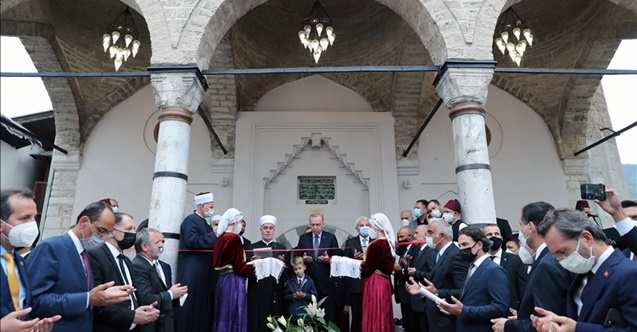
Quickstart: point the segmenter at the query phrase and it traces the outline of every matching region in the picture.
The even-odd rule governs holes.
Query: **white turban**
[[[394,232],[391,223],[387,217],[382,213],[376,213],[371,216],[369,220],[373,228],[384,232],[392,254],[392,256],[396,257],[395,248],[395,241]]]
[[[193,204],[193,210],[196,210],[197,206],[203,204],[211,202],[214,202],[214,197],[212,193],[207,193],[203,194],[197,195],[194,197]]]
[[[239,222],[243,219],[243,213],[238,210],[234,208],[229,208],[222,216],[219,223],[217,231],[217,237],[220,237],[226,230],[230,226],[235,224]],[[241,228],[235,227],[235,232],[238,233]]]
[[[267,223],[269,223],[273,225],[274,226],[276,226],[277,221],[276,217],[275,217],[271,215],[263,215],[259,220],[260,226],[262,226]]]
[[[221,220],[222,216],[220,215],[216,215],[212,216],[210,220],[211,222],[217,220]]]

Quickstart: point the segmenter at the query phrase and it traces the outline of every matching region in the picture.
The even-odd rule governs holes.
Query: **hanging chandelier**
[[[496,37],[494,41],[496,45],[503,55],[507,53],[512,61],[519,67],[527,47],[532,47],[533,39],[533,35],[527,23],[522,20],[513,9],[512,7],[509,7],[501,16],[496,26]]]
[[[108,33],[103,34],[103,46],[104,52],[108,52],[111,59],[113,59],[116,72],[121,67],[122,63],[127,61],[130,56],[134,58],[137,54],[141,44],[138,38],[138,31],[136,27],[131,13],[128,7],[108,26]]]
[[[304,47],[309,50],[314,59],[316,64],[317,64],[322,53],[326,51],[329,46],[332,46],[336,36],[333,29],[331,20],[322,6],[317,0],[313,6],[307,18],[304,19],[302,23],[302,29],[298,33],[299,39]]]

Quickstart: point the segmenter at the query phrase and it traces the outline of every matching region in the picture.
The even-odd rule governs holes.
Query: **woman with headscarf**
[[[370,222],[377,235],[377,239],[369,244],[366,253],[366,259],[361,265],[361,272],[363,279],[363,283],[362,332],[368,332],[376,331],[383,332],[395,331],[392,306],[392,294],[390,276],[393,271],[395,259],[395,241],[393,229],[389,220],[383,213],[378,213],[370,216]]]
[[[247,332],[247,314],[246,277],[254,275],[254,267],[245,263],[245,255],[241,241],[237,234],[241,231],[243,216],[241,212],[231,207],[223,215],[219,223],[217,231],[217,239],[213,253],[213,263],[215,270],[219,272],[220,276],[216,289],[213,332]]]

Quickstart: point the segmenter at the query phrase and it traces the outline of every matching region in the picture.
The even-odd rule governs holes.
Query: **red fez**
[[[589,203],[585,200],[578,200],[576,204],[576,210],[582,211],[585,208],[590,208]]]
[[[459,213],[461,212],[461,208],[460,204],[458,200],[452,199],[454,200],[450,200],[443,206],[446,208]]]
[[[98,202],[102,202],[106,204],[111,207],[113,207],[111,203],[111,199],[110,198],[106,198],[101,200]]]

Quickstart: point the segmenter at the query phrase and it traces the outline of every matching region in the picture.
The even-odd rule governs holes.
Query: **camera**
[[[580,188],[581,190],[581,198],[587,200],[596,200],[603,201],[606,199],[605,190],[605,186],[602,184],[581,184]]]

